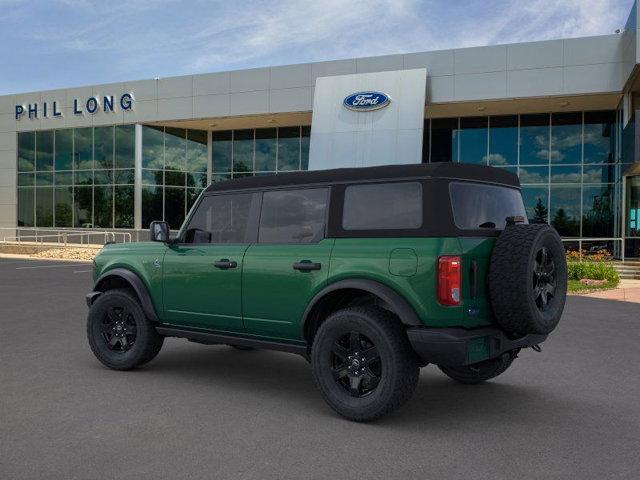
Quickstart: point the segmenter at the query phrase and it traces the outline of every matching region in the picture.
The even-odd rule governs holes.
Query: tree
[[[534,214],[532,223],[546,223],[548,216],[548,210],[544,204],[542,203],[542,199],[539,197],[533,211]]]

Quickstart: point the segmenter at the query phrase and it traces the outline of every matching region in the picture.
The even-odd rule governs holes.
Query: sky
[[[190,0],[0,0],[0,95],[141,79],[337,59],[517,42],[607,34],[623,29],[634,0],[271,0]]]

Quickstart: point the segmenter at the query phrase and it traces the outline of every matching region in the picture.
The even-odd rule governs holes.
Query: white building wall
[[[421,163],[422,153],[426,73],[425,69],[405,70],[324,77],[316,78],[309,157],[309,170],[315,170],[333,168],[370,166],[396,164]],[[343,101],[348,95],[362,91],[379,91],[390,97],[390,102],[386,107],[372,111],[353,111],[343,106]]]

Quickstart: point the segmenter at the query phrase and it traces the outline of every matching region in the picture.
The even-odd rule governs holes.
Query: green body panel
[[[463,322],[463,326],[470,327],[490,325],[494,321],[489,299],[488,284],[487,279],[490,259],[493,248],[495,244],[495,238],[469,237],[460,237],[460,241],[462,256],[462,296],[465,307],[465,317]],[[476,299],[471,299],[470,272],[472,261],[476,260],[478,281],[476,287]]]
[[[243,332],[241,285],[243,262],[243,256],[249,245],[221,245],[209,244],[201,245],[175,244],[167,249],[164,259],[164,270],[163,291],[164,301],[163,320],[173,325],[220,330],[238,333]],[[236,262],[237,268],[221,269],[214,266],[214,261],[227,260]]]
[[[432,238],[414,237],[410,238],[350,238],[326,239],[314,244],[188,245],[166,245],[156,242],[106,246],[96,258],[96,276],[113,268],[126,268],[137,274],[147,287],[161,322],[172,325],[201,328],[302,343],[300,322],[311,300],[325,287],[341,280],[366,279],[378,282],[392,289],[407,301],[423,324],[430,327],[476,327],[488,325],[493,322],[486,286],[489,260],[496,238],[467,237]],[[437,303],[437,260],[440,255],[458,255],[462,257],[462,305],[449,307]],[[293,264],[302,261],[321,263],[320,270],[298,271],[293,269]],[[237,262],[237,268],[224,270],[213,267],[214,260],[228,259]],[[477,266],[476,298],[471,298],[470,271],[473,260]]]
[[[243,265],[242,291],[244,323],[247,333],[275,338],[294,340],[302,340],[300,321],[312,297],[325,286],[328,275],[331,253],[334,243],[334,239],[326,239],[314,244],[253,244],[246,252]],[[293,263],[307,261],[321,264],[320,270],[298,271],[293,269]]]
[[[436,298],[436,273],[437,258],[441,255],[457,255],[461,253],[457,238],[417,238],[369,238],[337,239],[332,253],[329,283],[354,278],[373,280],[391,288],[407,301],[424,324],[430,326],[447,326],[460,325],[463,317],[463,308],[458,306],[454,307],[444,307],[438,304]],[[389,271],[392,254],[396,249],[413,250],[418,258],[415,274],[410,276],[391,275]]]
[[[116,268],[122,268],[130,270],[140,278],[147,288],[159,319],[163,308],[162,283],[163,271],[162,266],[164,255],[167,249],[167,245],[157,242],[139,242],[137,243],[113,244],[105,246],[95,258],[94,262],[95,266],[94,272],[95,280],[103,274]]]

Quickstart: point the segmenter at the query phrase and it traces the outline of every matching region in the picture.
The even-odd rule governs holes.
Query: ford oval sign
[[[385,107],[390,104],[390,99],[386,94],[375,91],[365,91],[351,94],[344,99],[343,103],[346,108],[356,111],[371,111],[380,109]]]

